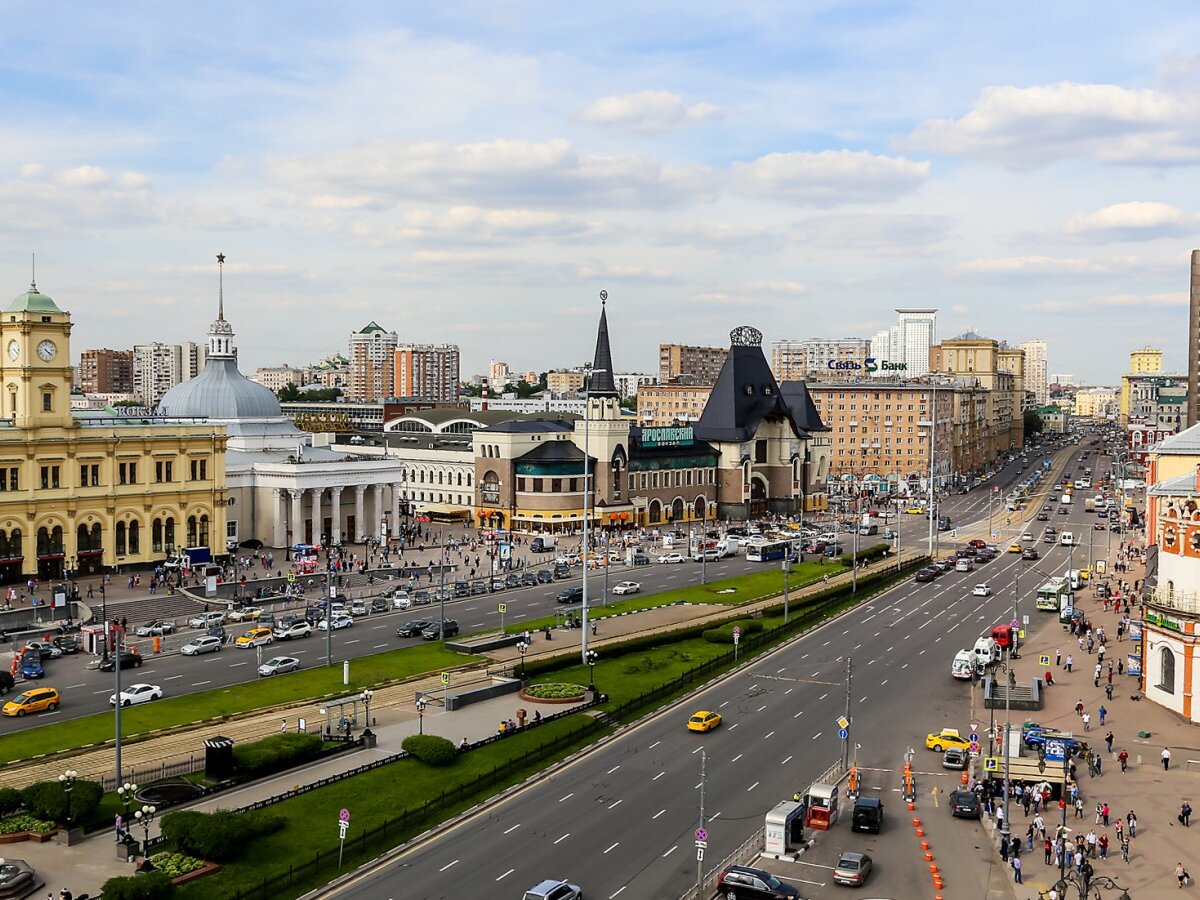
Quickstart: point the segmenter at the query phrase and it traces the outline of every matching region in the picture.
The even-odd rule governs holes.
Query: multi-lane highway
[[[896,769],[906,748],[918,747],[918,769],[939,769],[940,758],[923,748],[924,735],[943,726],[965,727],[967,688],[949,677],[951,658],[986,629],[1011,617],[1016,573],[1062,572],[1069,550],[1045,545],[1042,559],[1030,562],[1008,552],[968,573],[951,573],[929,584],[907,583],[805,637],[798,639],[514,796],[327,894],[332,897],[448,898],[475,895],[514,896],[543,878],[562,877],[580,884],[588,897],[676,898],[695,880],[696,864],[692,835],[699,822],[701,753],[706,754],[705,802],[710,861],[724,858],[760,825],[765,811],[809,783],[841,754],[836,722],[845,705],[844,677],[847,658],[853,658],[852,740],[860,744],[860,765]],[[927,875],[914,866],[876,872],[890,896],[919,896],[927,891]],[[717,709],[726,717],[722,728],[704,736],[685,731],[685,719],[693,709]],[[897,833],[886,828],[878,838],[837,832],[847,849],[871,848]],[[1020,579],[1021,613],[1037,616],[1031,599],[1043,577]],[[833,896],[819,873],[805,877],[804,896]],[[1069,516],[1057,517],[1081,530],[1093,520],[1074,503]],[[964,823],[962,853],[977,853],[977,831]],[[971,597],[971,587],[984,580],[996,593],[986,598]],[[956,885],[962,896],[983,896],[983,876],[977,885]],[[1015,520],[1006,540],[1023,524]]]

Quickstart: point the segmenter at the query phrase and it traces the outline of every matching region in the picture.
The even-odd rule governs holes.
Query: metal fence
[[[744,865],[756,859],[760,853],[765,837],[765,827],[757,830],[740,846],[703,875],[699,884],[691,887],[681,895],[680,900],[707,900],[716,893],[717,877],[729,865]]]
[[[163,761],[157,765],[125,770],[119,783],[112,775],[101,775],[96,779],[107,793],[114,791],[120,783],[128,782],[146,784],[167,778],[194,773],[204,768],[204,755],[190,754],[173,762]]]

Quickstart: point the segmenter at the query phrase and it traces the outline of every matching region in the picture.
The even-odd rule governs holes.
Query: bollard
[[[907,802],[907,808],[910,812],[915,810],[915,803],[911,802]]]
[[[924,837],[925,833],[923,829],[921,828],[917,828],[916,832],[916,836],[919,837]]]
[[[921,825],[920,818],[914,816],[913,820],[912,821],[913,826],[919,827]]]
[[[929,842],[926,840],[921,840],[921,848],[923,851],[929,849]]]
[[[924,857],[925,861],[930,862],[933,860],[933,854],[929,851],[924,851]],[[931,865],[930,868],[931,872],[936,873],[937,869],[936,865]]]

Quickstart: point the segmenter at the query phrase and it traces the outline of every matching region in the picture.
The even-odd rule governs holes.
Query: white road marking
[[[559,799],[559,803],[563,802],[569,799],[575,795],[573,791],[567,795]]]
[[[241,662],[230,664],[230,668],[242,666],[249,664],[246,660]]]
[[[764,738],[764,739],[768,739],[774,735],[776,731],[770,731]]]
[[[67,686],[67,690],[68,689],[80,688],[85,686],[85,684],[74,684],[76,685],[71,685]],[[177,676],[175,677],[179,677],[181,676]]]
[[[163,680],[173,680],[178,679],[184,677],[181,675],[174,675],[172,676],[168,676]]]
[[[522,826],[519,822],[506,830],[501,834],[506,835]]]
[[[621,767],[620,764],[618,764],[607,771],[606,775],[610,775]]]
[[[826,693],[821,695],[818,699],[820,700],[818,701],[822,701],[828,697],[828,693]]]
[[[788,688],[785,692],[785,697],[788,693],[789,694],[795,689],[793,688]]]
[[[729,730],[732,730],[737,728],[740,723],[735,723],[731,725],[730,724]]]
[[[652,779],[652,781],[656,781],[664,775],[665,775],[665,771],[663,771],[655,775]]]
[[[665,858],[674,852],[678,847],[678,845],[674,845],[674,846],[664,853],[661,858]]]
[[[760,712],[766,709],[766,705],[764,705],[759,707],[756,711]]]
[[[747,792],[749,792],[753,790],[758,786],[759,782],[758,783],[757,781],[753,784],[748,788],[747,787]]]
[[[627,886],[624,886],[619,889],[613,894],[609,896],[608,900],[613,900],[625,890]]]
[[[662,809],[652,817],[652,820],[655,820],[667,811],[663,809]]]
[[[781,763],[781,765],[785,765],[790,762],[793,758],[793,756],[789,755],[788,757],[784,759]]]
[[[822,732],[818,732],[813,736],[813,740],[815,740],[819,738],[822,734]]]
[[[802,714],[803,716],[803,711],[799,711],[793,715],[793,718],[799,718]]]
[[[623,802],[623,799],[619,799],[613,803],[609,808],[611,810],[615,809],[619,805]]]
[[[212,682],[205,680],[207,681],[196,682],[191,685],[193,686],[200,686],[209,684]]]
[[[732,764],[732,762],[736,762],[742,758],[744,754],[738,754],[738,755],[734,757],[731,761]]]
[[[457,859],[439,869],[439,872],[444,872],[452,867],[460,861]]]
[[[647,749],[653,749],[658,746],[662,743],[660,739],[648,747],[650,748]]]
[[[570,836],[569,832],[563,835],[552,843],[555,845],[557,845]]]
[[[602,853],[606,855],[618,846],[619,846],[619,842],[616,842],[604,851]]]
[[[725,707],[730,701],[727,700],[719,705],[717,709],[721,709]]]
[[[510,869],[495,879],[496,883],[502,880],[513,873],[516,870],[511,868]]]

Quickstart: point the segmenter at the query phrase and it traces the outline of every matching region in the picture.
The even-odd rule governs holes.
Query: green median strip
[[[135,735],[207,719],[226,717],[340,693],[347,694],[390,681],[399,680],[477,661],[482,658],[446,651],[440,643],[416,645],[350,660],[350,685],[342,684],[342,665],[324,666],[323,644],[311,639],[302,643],[321,661],[302,671],[166,699],[122,710],[122,735]],[[101,713],[32,727],[0,736],[0,764],[113,740],[113,713]],[[123,685],[143,680],[136,668],[122,671]],[[256,658],[253,652],[227,648],[222,654],[243,654],[253,662]],[[64,692],[63,704],[69,710],[72,699],[71,692]],[[276,645],[277,655],[288,655],[288,645]]]

